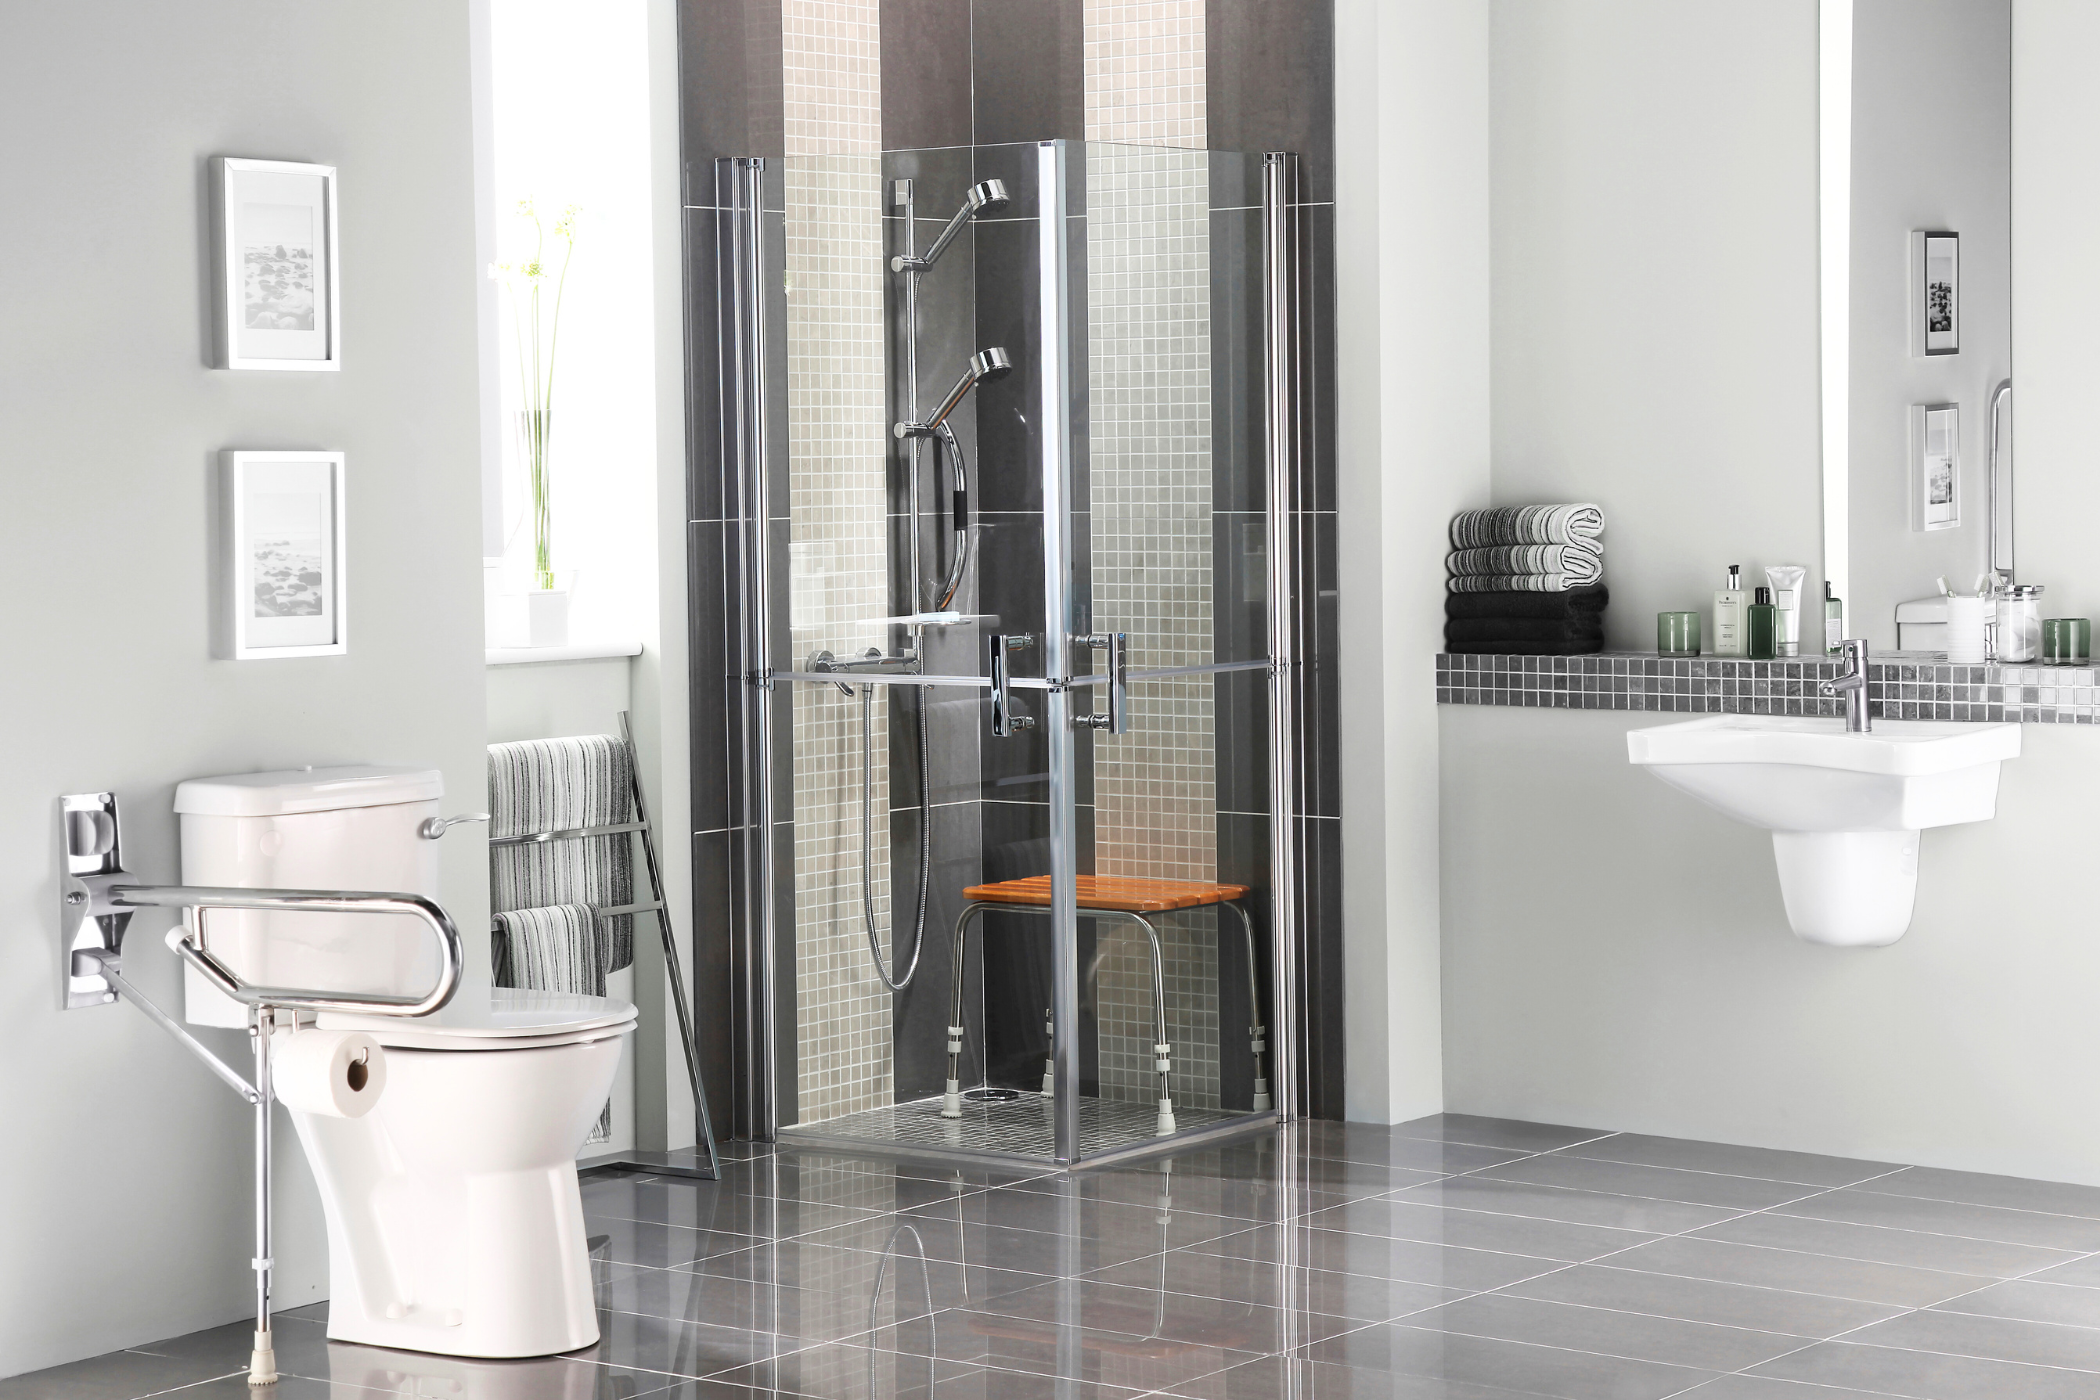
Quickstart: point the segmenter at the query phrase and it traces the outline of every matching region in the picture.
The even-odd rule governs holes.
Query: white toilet
[[[608,998],[490,988],[470,977],[447,1007],[423,1019],[322,1013],[320,1030],[363,1030],[385,1047],[387,1083],[375,1107],[357,1119],[291,1113],[322,1195],[330,1250],[330,1339],[459,1356],[506,1358],[546,1355],[590,1345],[599,1339],[574,1158],[604,1104],[636,1014],[633,1005]],[[354,765],[184,781],[177,790],[184,884],[437,894],[437,842],[419,829],[440,811],[441,775],[431,770]],[[386,916],[215,911],[205,925],[205,946],[249,984],[413,996],[433,986],[440,963],[428,931],[414,920]],[[185,1013],[192,1024],[246,1026],[246,1010],[188,970]]]

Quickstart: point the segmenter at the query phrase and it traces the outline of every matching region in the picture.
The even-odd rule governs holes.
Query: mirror
[[[1946,650],[1937,578],[1968,594],[1993,565],[2011,582],[2011,0],[1824,0],[1822,7],[1822,268],[1825,573],[1846,603],[1846,636],[1866,637],[1874,650]]]

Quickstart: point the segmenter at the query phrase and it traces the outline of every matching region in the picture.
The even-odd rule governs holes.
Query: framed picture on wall
[[[340,368],[340,304],[336,169],[332,166],[223,157],[213,160],[219,365],[224,368],[271,370],[336,370]]]
[[[1953,355],[1959,353],[1960,293],[1958,233],[1915,231],[1911,235],[1912,355],[1925,356]]]
[[[1926,531],[1950,529],[1960,526],[1960,481],[1959,410],[1956,404],[1912,405],[1910,438],[1913,473],[1914,529]]]
[[[223,586],[231,657],[240,660],[345,654],[347,608],[344,455],[338,452],[229,451],[222,453],[225,558]]]

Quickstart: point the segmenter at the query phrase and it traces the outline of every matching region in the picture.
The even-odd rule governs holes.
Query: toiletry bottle
[[[1744,632],[1748,657],[1752,659],[1774,659],[1777,653],[1778,637],[1778,610],[1772,601],[1773,593],[1769,587],[1760,586],[1755,589],[1754,600],[1744,611]]]
[[[1824,606],[1824,638],[1826,655],[1835,656],[1841,654],[1843,634],[1843,602],[1835,596],[1832,583],[1826,579]]]
[[[1769,565],[1765,570],[1776,608],[1778,625],[1775,655],[1788,658],[1800,656],[1800,592],[1807,570],[1799,565]]]
[[[1727,587],[1714,593],[1713,654],[1717,656],[1742,656],[1744,651],[1743,632],[1743,612],[1745,605],[1745,595],[1741,587],[1739,565],[1729,565]]]

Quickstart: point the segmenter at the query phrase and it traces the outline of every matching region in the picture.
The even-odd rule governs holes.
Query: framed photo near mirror
[[[333,166],[223,157],[213,160],[216,297],[219,366],[234,369],[329,371],[340,369],[340,303],[336,170]]]
[[[1914,528],[1923,531],[1939,531],[1960,527],[1960,479],[1959,410],[1956,404],[1913,405],[1910,411],[1913,472]]]
[[[228,451],[221,454],[223,478],[223,590],[231,660],[339,655],[347,652],[344,481],[344,454],[338,452]]]
[[[1960,314],[1959,235],[1951,232],[1914,231],[1911,236],[1912,302],[1912,354],[1919,356],[1958,355]]]

